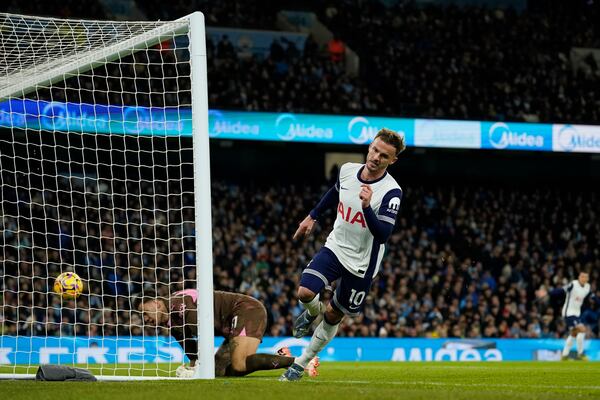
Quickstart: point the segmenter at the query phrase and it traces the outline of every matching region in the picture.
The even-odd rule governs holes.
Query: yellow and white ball
[[[83,291],[84,287],[83,282],[80,277],[76,274],[72,272],[64,272],[59,275],[55,280],[53,287],[54,292],[61,295],[63,299],[74,299],[78,297]]]

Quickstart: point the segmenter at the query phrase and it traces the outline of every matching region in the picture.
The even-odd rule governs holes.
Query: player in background
[[[323,321],[315,329],[309,345],[281,377],[282,382],[300,380],[308,363],[334,338],[344,315],[356,316],[360,314],[366,296],[383,257],[386,243],[392,232],[399,209],[402,191],[395,179],[387,172],[387,168],[397,160],[397,156],[405,149],[404,138],[389,129],[381,129],[370,145],[365,164],[347,163],[341,166],[337,182],[322,198],[316,206],[300,224],[294,235],[295,240],[311,233],[315,223],[325,210],[337,207],[337,216],[333,228],[324,245],[303,271],[298,292],[298,298],[305,309],[294,322],[293,335],[298,338],[307,334],[313,322],[321,312],[320,292],[326,286],[339,279],[335,292],[324,313]]]
[[[214,320],[215,336],[221,335],[226,339],[215,353],[215,375],[220,377],[225,376],[244,376],[258,370],[270,370],[289,367],[294,361],[287,348],[281,349],[278,355],[264,354],[256,354],[267,325],[267,313],[262,303],[251,297],[243,294],[214,291]],[[147,293],[136,301],[135,308],[143,314],[144,322],[152,326],[168,327],[172,336],[179,342],[190,361],[190,367],[180,366],[176,373],[178,377],[193,377],[195,364],[197,359],[197,313],[196,308],[197,292],[193,289],[176,292],[168,299],[157,297],[154,292]],[[309,375],[313,376],[317,375],[318,359],[314,359],[307,367]]]
[[[587,360],[587,356],[584,355],[584,343],[586,328],[584,324],[580,321],[581,309],[584,302],[588,296],[600,304],[600,298],[590,294],[589,274],[585,271],[581,271],[577,280],[574,280],[564,287],[552,289],[549,293],[546,289],[542,288],[535,293],[539,299],[549,295],[553,297],[565,295],[565,301],[562,308],[562,316],[565,320],[567,327],[570,331],[566,339],[565,345],[562,352],[562,359],[567,360],[574,341],[576,342],[577,352],[577,359],[582,360]]]

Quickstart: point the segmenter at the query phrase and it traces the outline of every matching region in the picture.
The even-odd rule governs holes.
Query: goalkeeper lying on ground
[[[256,354],[267,325],[267,313],[262,303],[251,297],[242,294],[214,291],[214,320],[215,336],[222,335],[225,339],[215,355],[215,376],[244,376],[258,370],[268,370],[286,368],[293,364],[294,358],[290,356],[289,349],[280,349],[278,355],[264,354]],[[180,366],[177,370],[177,377],[192,377],[194,372],[193,368],[197,359],[197,342],[195,337],[197,331],[196,290],[191,289],[173,293],[169,300],[148,292],[142,297],[137,299],[136,309],[142,312],[145,324],[169,328],[172,336],[179,342],[190,361],[191,367]],[[317,375],[318,358],[315,358],[307,367],[307,371],[310,376]]]

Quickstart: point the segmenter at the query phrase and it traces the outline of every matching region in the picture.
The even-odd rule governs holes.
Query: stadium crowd
[[[254,0],[250,1],[236,0],[225,1],[205,0],[173,0],[166,6],[162,0],[136,0],[136,4],[145,14],[149,20],[173,20],[184,16],[196,11],[202,11],[207,26],[216,26],[251,29],[268,29],[277,30],[276,23],[276,14],[282,8],[280,3],[267,0]]]
[[[330,0],[326,2],[300,4],[302,8],[314,11],[326,26],[357,52],[360,59],[360,76],[348,77],[342,64],[330,61],[326,51],[309,40],[307,49],[279,49],[283,45],[275,43],[268,57],[241,57],[235,50],[222,54],[217,50],[221,43],[208,40],[210,106],[214,108],[293,112],[352,113],[488,120],[593,123],[599,120],[600,69],[597,60],[590,54],[576,65],[571,58],[572,48],[598,48],[600,44],[597,21],[600,17],[600,3],[584,1],[568,2],[552,1],[517,12],[510,9],[499,9],[430,5],[423,7],[412,2],[398,1],[387,7],[377,0],[361,1]],[[149,19],[176,18],[198,9],[205,11],[208,25],[274,30],[277,10],[298,7],[298,2],[256,2],[176,1],[166,7],[159,0],[137,3]],[[123,79],[126,83],[112,82],[106,90],[99,81],[99,90],[132,93],[144,92],[149,80],[151,92],[164,93],[162,75],[149,77],[142,75],[137,79]],[[99,7],[94,1],[88,0],[85,7],[71,7],[67,15],[83,16]],[[174,79],[166,65],[166,91],[174,92],[175,87],[186,89],[186,85]],[[153,105],[189,104],[186,100],[170,94],[171,99],[154,98]],[[33,2],[37,7],[23,8],[23,12],[50,14],[59,12],[47,9],[44,2]],[[131,94],[119,99],[111,98],[111,105],[132,101]],[[134,104],[149,104],[144,95]],[[19,10],[20,3],[12,2],[13,9]],[[78,85],[85,86],[85,77]],[[104,80],[100,72],[97,81]]]
[[[64,0],[59,3],[55,3],[43,1],[29,1],[25,2],[17,0],[9,0],[4,3],[2,11],[10,13],[39,16],[49,16],[61,18],[75,18],[98,19],[108,19],[108,16],[100,2],[97,0]]]
[[[364,82],[348,76],[343,65],[323,56],[314,40],[309,36],[304,49],[297,49],[292,42],[286,43],[274,40],[267,58],[261,59],[256,57],[242,58],[232,49],[226,52],[223,38],[215,44],[208,40],[208,62],[209,102],[212,107],[219,109],[238,109],[250,111],[277,111],[323,113],[363,113],[376,114],[392,110],[385,103],[383,97],[367,87]]]
[[[227,37],[223,37],[215,43],[207,39],[209,98],[210,108],[261,111],[273,110],[278,111],[325,113],[349,113],[366,112],[372,114],[380,113],[389,108],[385,105],[383,97],[373,92],[360,82],[347,76],[342,65],[320,55],[317,44],[309,38],[304,49],[300,50],[291,42],[277,41],[271,45],[269,54],[265,58],[255,57],[240,57]],[[39,89],[35,95],[41,99],[56,101],[80,102],[92,104],[131,105],[158,107],[189,106],[191,102],[188,58],[179,43],[160,45],[97,68],[91,73],[70,78],[51,87]]]
[[[401,1],[387,9],[376,0],[357,2],[333,0],[314,7],[323,23],[360,54],[361,76],[348,77],[342,65],[327,58],[311,38],[303,50],[285,43],[274,43],[267,58],[241,57],[224,37],[208,44],[210,106],[216,108],[273,111],[380,114],[424,117],[585,122],[599,121],[600,68],[591,57],[582,68],[576,69],[569,58],[571,47],[598,47],[599,2],[581,7],[561,6],[559,1],[543,9],[532,8],[521,13],[506,10],[428,6],[423,8]],[[340,336],[444,337],[565,337],[558,299],[535,300],[534,291],[541,286],[563,286],[581,266],[590,268],[593,285],[600,272],[600,224],[597,213],[598,193],[544,188],[516,188],[460,185],[408,185],[397,223],[380,274],[366,300],[365,315],[344,321]],[[130,310],[130,296],[155,285],[162,294],[195,285],[192,196],[180,186],[153,185],[133,179],[89,182],[75,177],[60,177],[51,182],[31,182],[31,176],[3,169],[0,241],[0,333],[28,335],[38,334],[123,335],[142,333],[140,316]],[[215,288],[250,294],[264,302],[269,312],[269,333],[274,336],[290,335],[292,321],[302,310],[294,299],[300,272],[324,240],[335,215],[328,215],[311,238],[296,244],[290,238],[297,225],[324,191],[324,187],[302,188],[293,184],[265,187],[217,182],[213,188]],[[39,93],[54,100],[89,101],[111,104],[166,105],[189,104],[187,71],[173,50],[157,48],[145,55],[68,81],[66,91],[57,83],[52,94]],[[208,7],[208,24],[272,29],[275,10],[256,8],[249,2],[202,2],[189,4]],[[65,9],[51,10],[48,2],[11,2],[11,11],[77,17],[105,17],[96,1],[65,2]],[[64,303],[50,292],[54,275],[73,267],[89,288],[77,301]],[[582,315],[597,337],[599,313],[592,304]],[[153,9],[164,11],[159,1],[137,2],[154,19]],[[176,1],[168,12],[187,14],[187,2]],[[147,72],[135,64],[151,61]]]
[[[581,267],[591,267],[593,283],[598,276],[600,255],[594,244],[599,239],[600,227],[592,205],[597,194],[571,193],[563,196],[558,190],[510,190],[494,187],[432,187],[407,188],[401,214],[390,242],[380,275],[367,299],[364,316],[344,321],[340,334],[350,336],[455,337],[562,337],[565,331],[556,303],[535,302],[534,292],[540,285],[560,286]],[[272,335],[290,335],[292,318],[302,310],[291,298],[297,284],[298,273],[323,242],[332,224],[333,212],[313,237],[299,245],[289,240],[298,223],[315,203],[316,198],[297,187],[265,190],[256,194],[236,187],[235,196],[227,199],[231,187],[220,185],[222,207],[216,206],[215,253],[215,283],[220,288],[245,292],[264,299],[270,311]],[[583,318],[597,330],[598,314],[591,308]],[[236,210],[227,207],[235,198]]]
[[[359,77],[349,77],[343,73],[343,64],[331,62],[323,49],[310,50],[309,56],[280,62],[271,55],[267,60],[235,59],[233,64],[221,72],[212,62],[211,101],[215,108],[300,112],[344,112],[421,117],[540,122],[569,122],[592,123],[598,121],[600,74],[597,60],[590,56],[576,66],[571,58],[571,49],[575,47],[592,48],[600,46],[596,22],[600,16],[600,5],[593,4],[583,9],[572,5],[564,6],[556,4],[543,10],[535,9],[520,13],[510,10],[430,6],[425,8],[402,2],[388,8],[378,1],[350,2],[340,0],[325,2],[319,13],[320,20],[360,55],[361,72]],[[338,70],[327,81],[315,80],[315,55],[320,55],[318,63],[328,63]],[[335,109],[330,109],[331,98],[338,100],[340,93],[344,95]],[[556,25],[571,34],[556,34]],[[253,80],[258,74],[247,71],[260,71],[260,80]],[[320,102],[313,102],[315,91]],[[219,88],[226,83],[229,90]],[[257,90],[247,90],[248,85]]]
[[[208,39],[210,105],[215,108],[263,111],[335,113],[357,113],[424,117],[515,121],[592,123],[598,121],[600,73],[597,60],[589,56],[576,66],[571,58],[571,49],[600,47],[595,21],[600,17],[600,4],[579,7],[557,3],[542,9],[534,8],[518,13],[512,10],[431,6],[425,8],[402,2],[388,8],[378,1],[354,2],[334,0],[315,10],[324,24],[346,42],[360,56],[360,76],[347,76],[343,63],[335,62],[309,37],[305,49],[290,48],[282,43],[274,43],[268,57],[247,56],[237,52],[228,40],[229,51],[223,53],[223,38],[215,43]],[[215,25],[250,27],[265,25],[265,15],[275,19],[273,10],[260,14],[261,18],[235,18],[241,15],[240,8],[253,8],[245,2],[243,7],[234,2],[208,14]],[[555,26],[560,26],[570,35],[556,34]]]
[[[553,1],[533,3],[520,13],[510,9],[499,9],[432,5],[420,8],[413,2],[398,1],[390,8],[377,1],[356,2],[340,0],[332,0],[323,3],[319,13],[322,22],[349,44],[361,56],[361,73],[369,88],[384,97],[385,104],[391,104],[393,113],[402,115],[487,120],[562,122],[598,122],[600,72],[596,60],[590,57],[581,68],[574,68],[570,55],[572,47],[598,48],[600,44],[597,21],[600,16],[600,4],[587,1],[560,2]]]
[[[363,317],[345,319],[340,336],[414,337],[564,337],[566,328],[560,316],[561,299],[536,301],[534,291],[542,285],[553,287],[564,285],[582,267],[590,268],[593,292],[600,269],[600,223],[593,205],[598,203],[597,193],[541,188],[515,189],[478,186],[411,186],[406,189],[400,215],[379,275],[367,299]],[[163,294],[195,285],[192,196],[176,188],[162,189],[142,184],[142,196],[123,195],[125,186],[105,182],[85,189],[65,180],[57,183],[74,187],[76,191],[29,191],[3,210],[1,290],[3,297],[0,310],[3,334],[38,334],[118,335],[141,334],[139,314],[130,311],[130,296],[154,285]],[[275,336],[291,335],[292,320],[302,311],[294,296],[301,271],[325,239],[336,214],[327,215],[310,238],[296,244],[290,239],[298,224],[326,188],[289,185],[267,187],[218,183],[213,184],[214,288],[246,293],[263,301],[269,314],[268,334]],[[50,293],[53,277],[73,266],[89,287],[75,304]],[[591,328],[591,335],[598,335],[599,311],[591,303],[581,317]],[[4,199],[10,199],[10,191],[4,191]]]

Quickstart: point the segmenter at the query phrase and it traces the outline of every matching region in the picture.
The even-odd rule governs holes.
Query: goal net
[[[173,377],[175,369],[187,360],[179,344],[170,338],[168,328],[148,325],[134,306],[137,297],[154,291],[162,298],[180,290],[198,290],[199,378],[213,378],[212,263],[204,18],[200,12],[173,22],[126,22],[71,20],[4,14],[0,14],[0,44],[3,56],[0,60],[0,377],[30,377],[41,363],[84,367],[101,376],[146,377]],[[83,282],[83,292],[74,300],[52,292],[56,277],[65,271],[77,274]]]

